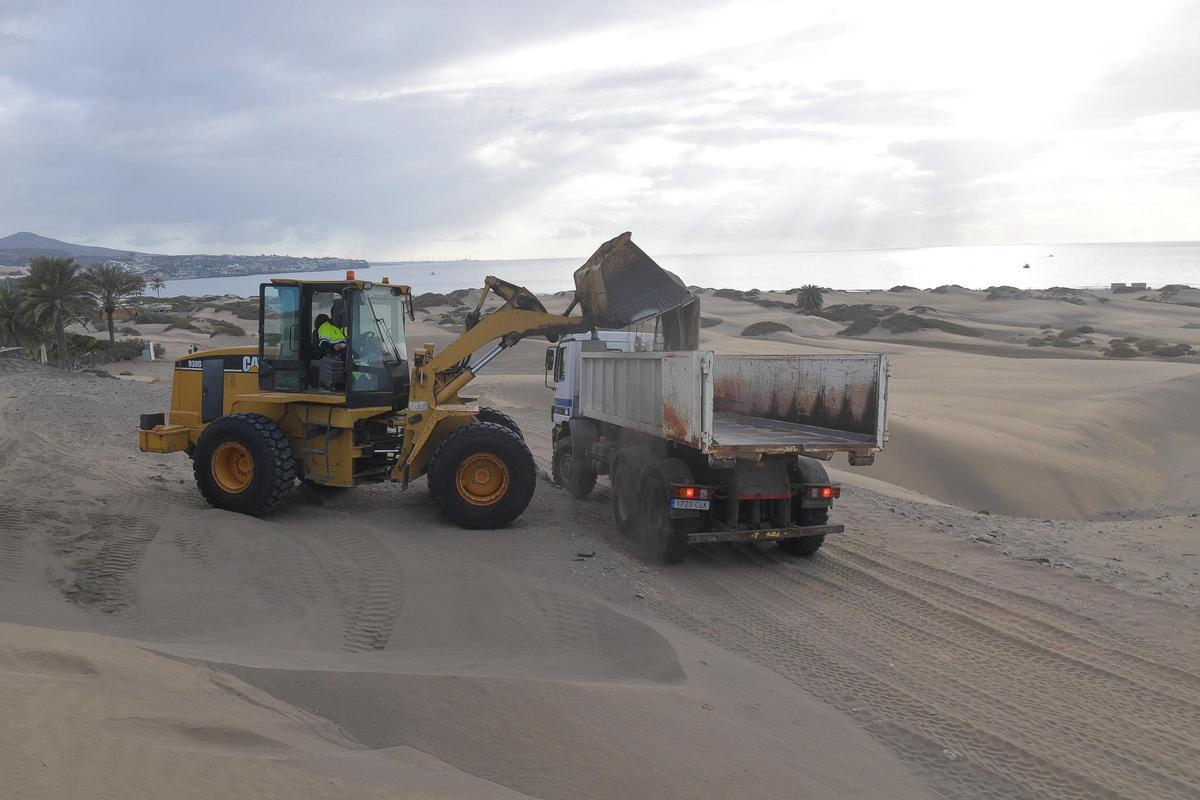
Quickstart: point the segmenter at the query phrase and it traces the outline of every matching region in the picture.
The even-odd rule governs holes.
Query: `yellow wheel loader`
[[[260,286],[258,347],[213,349],[186,355],[176,360],[170,412],[142,415],[138,441],[142,452],[184,452],[191,456],[200,493],[215,507],[255,515],[265,514],[287,495],[297,479],[317,487],[346,488],[369,482],[393,481],[405,486],[423,475],[438,506],[453,523],[472,529],[504,527],[522,513],[532,498],[536,482],[535,463],[517,427],[509,417],[467,401],[459,392],[496,356],[526,336],[543,336],[553,343],[561,334],[628,325],[690,302],[693,298],[679,279],[659,267],[624,234],[606,243],[574,273],[576,296],[564,314],[550,314],[529,290],[490,276],[460,336],[440,353],[430,343],[409,351],[405,338],[405,317],[414,318],[410,287],[357,279],[349,272],[345,281],[273,280]],[[484,302],[493,293],[504,303],[484,314]]]

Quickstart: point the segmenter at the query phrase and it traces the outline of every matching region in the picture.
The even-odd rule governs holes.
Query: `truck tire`
[[[640,480],[640,461],[623,452],[619,452],[612,460],[609,471],[614,522],[619,532],[626,537],[632,536],[634,532],[634,520],[637,515],[637,490]]]
[[[643,473],[638,489],[638,517],[636,524],[643,553],[650,559],[667,564],[677,564],[685,559],[687,548],[687,534],[683,524],[685,520],[671,518],[669,512],[671,478],[668,473],[668,464],[660,462],[647,466]]]
[[[579,499],[587,498],[595,486],[597,477],[595,473],[578,463],[574,456],[570,437],[559,439],[554,448],[552,462],[552,475],[554,482],[561,486],[573,497]]]
[[[477,421],[497,424],[507,428],[513,431],[524,440],[523,434],[515,420],[510,416],[496,409],[489,407],[481,407],[479,412],[476,416]]]
[[[825,539],[824,535],[780,540],[779,547],[787,554],[798,557],[811,557],[819,550]],[[798,519],[800,525],[822,525],[828,523],[829,508],[814,508],[801,511]]]
[[[296,466],[291,444],[281,427],[268,417],[255,414],[235,413],[220,418],[208,425],[199,436],[193,456],[193,469],[198,488],[208,503],[217,508],[258,516],[268,513],[291,489],[296,477]]]
[[[533,497],[536,481],[536,469],[533,458],[523,439],[508,427],[492,422],[478,422],[455,429],[439,443],[430,461],[428,475],[431,494],[442,512],[450,521],[466,529],[493,529],[506,526],[524,511]]]

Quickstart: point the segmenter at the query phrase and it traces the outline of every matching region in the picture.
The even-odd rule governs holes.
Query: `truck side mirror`
[[[545,371],[549,372],[554,369],[555,359],[556,347],[550,347],[546,349],[545,364]]]

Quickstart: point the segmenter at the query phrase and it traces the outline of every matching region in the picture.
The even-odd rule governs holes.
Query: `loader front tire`
[[[208,503],[217,508],[258,516],[268,513],[291,489],[296,478],[296,466],[291,445],[284,431],[270,418],[258,414],[235,413],[217,419],[206,427],[198,439],[193,455],[193,469],[198,488]]]
[[[507,526],[526,509],[533,496],[536,483],[536,467],[531,453],[519,434],[498,423],[478,422],[455,429],[435,449],[428,468],[428,479],[432,496],[442,512],[450,521],[466,529],[492,529]]]

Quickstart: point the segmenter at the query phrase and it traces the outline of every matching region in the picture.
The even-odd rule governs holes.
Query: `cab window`
[[[260,358],[260,384],[264,388],[295,391],[300,389],[301,331],[300,288],[296,286],[277,286],[266,284],[261,287]]]

